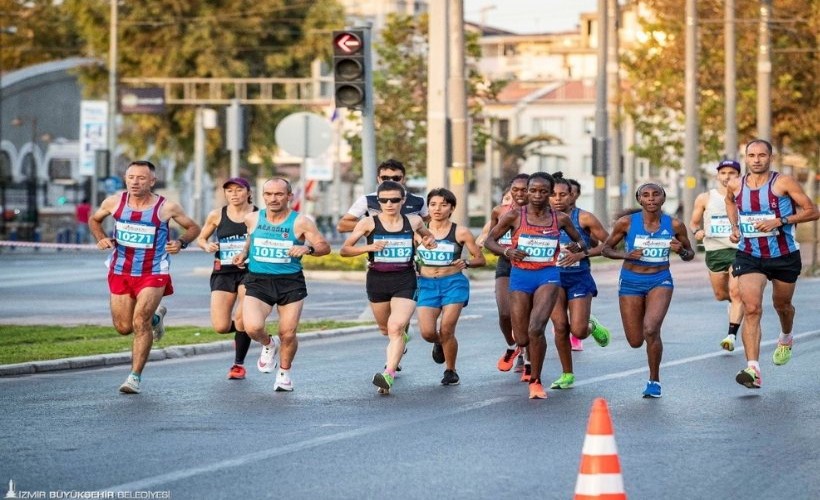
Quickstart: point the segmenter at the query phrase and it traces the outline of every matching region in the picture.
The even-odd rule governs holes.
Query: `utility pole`
[[[617,213],[623,208],[623,195],[624,197],[622,171],[622,143],[620,109],[621,100],[620,95],[619,60],[619,11],[618,0],[608,0],[607,30],[608,28],[607,68],[609,108],[609,135],[610,139],[609,150],[609,185],[617,187],[617,192],[609,208]]]
[[[595,135],[593,139],[593,152],[594,198],[594,212],[597,218],[602,221],[609,220],[607,212],[607,177],[608,169],[607,146],[608,121],[607,108],[607,33],[608,29],[607,22],[607,0],[598,0],[598,59],[596,83],[596,98]]]
[[[735,83],[736,77],[736,66],[735,62],[736,44],[735,23],[734,0],[725,0],[725,22],[724,33],[725,39],[724,43],[725,53],[725,126],[724,156],[728,159],[736,159],[738,148],[738,137],[736,119],[736,108],[737,104]]]
[[[108,92],[108,126],[107,144],[108,154],[108,170],[111,175],[116,175],[116,156],[117,134],[116,126],[117,94],[117,67],[118,13],[118,4],[117,0],[110,0],[110,18],[109,51]],[[91,205],[95,207],[98,205],[98,173],[95,166],[95,172],[91,179]]]
[[[757,137],[771,142],[772,138],[771,123],[771,80],[772,66],[771,61],[770,32],[769,34],[772,4],[771,0],[761,0],[760,5],[759,38],[759,44],[757,74]]]
[[[365,93],[362,111],[362,171],[364,192],[369,193],[376,190],[377,161],[376,154],[374,93],[373,82],[372,31],[370,22],[356,27],[364,31],[364,39]]]
[[[696,173],[698,169],[699,157],[698,138],[699,134],[697,112],[697,62],[698,58],[697,49],[697,15],[696,0],[686,0],[685,15],[685,131],[684,158],[685,179],[682,197],[684,222],[691,220],[697,183]]]
[[[448,187],[446,168],[448,162],[447,149],[447,125],[448,97],[447,93],[448,55],[448,1],[439,0],[429,4],[428,96],[427,129],[427,190],[440,187]]]
[[[465,58],[463,8],[463,0],[450,0],[449,24],[450,42],[450,52],[448,87],[448,97],[451,125],[452,162],[450,168],[450,186],[457,200],[453,219],[457,223],[469,228],[468,193],[469,155],[466,95],[466,83],[464,74]]]

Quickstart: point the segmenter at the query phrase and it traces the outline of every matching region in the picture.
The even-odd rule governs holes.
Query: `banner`
[[[108,130],[107,123],[108,105],[107,101],[93,100],[82,100],[81,104],[80,117],[80,144],[79,167],[79,175],[86,176],[96,176],[96,163],[95,158],[97,150],[107,150],[107,134]]]

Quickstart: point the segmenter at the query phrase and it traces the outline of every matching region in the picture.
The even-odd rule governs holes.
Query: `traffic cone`
[[[580,467],[575,490],[575,500],[589,500],[593,499],[616,500],[623,500],[627,498],[624,488],[622,474],[607,403],[603,398],[598,398],[593,402],[584,443]]]

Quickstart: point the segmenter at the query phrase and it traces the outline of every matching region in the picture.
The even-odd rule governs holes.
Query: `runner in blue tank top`
[[[249,272],[245,279],[246,295],[243,302],[242,313],[247,334],[263,346],[257,365],[259,372],[270,373],[279,365],[274,386],[275,391],[293,391],[290,369],[299,345],[296,334],[307,290],[300,260],[306,255],[321,256],[330,254],[330,246],[320,232],[313,220],[290,209],[293,196],[290,183],[285,178],[273,178],[263,184],[263,199],[266,209],[246,214],[245,221],[249,236],[242,250],[233,257],[233,264],[242,267],[248,266]],[[276,338],[267,334],[265,322],[275,306],[279,317],[279,329]]]
[[[728,218],[731,225],[731,241],[739,244],[732,271],[738,279],[744,317],[741,332],[748,366],[736,375],[736,381],[749,388],[761,388],[761,378],[759,362],[763,294],[768,280],[772,282],[772,301],[782,329],[772,358],[775,365],[787,364],[792,354],[792,332],[795,309],[792,302],[797,280],[802,268],[802,262],[796,238],[796,224],[817,220],[820,215],[816,206],[793,177],[771,171],[772,147],[770,143],[760,138],[747,143],[745,157],[748,174],[728,182],[725,200]]]
[[[638,349],[646,342],[649,371],[649,380],[643,393],[644,398],[661,398],[661,388],[659,372],[663,348],[661,337],[661,328],[671,300],[674,286],[669,267],[670,252],[676,253],[685,261],[691,261],[695,255],[690,243],[685,225],[680,221],[663,213],[661,209],[667,195],[662,187],[654,183],[645,183],[637,189],[635,196],[642,208],[634,213],[620,217],[616,222],[602,252],[605,257],[624,260],[619,281],[619,305],[625,335],[630,346]],[[623,240],[624,250],[616,249]]]
[[[437,364],[446,363],[441,385],[458,385],[460,380],[456,370],[458,343],[456,336],[456,326],[463,308],[467,306],[470,293],[469,279],[461,272],[467,267],[484,267],[485,259],[469,228],[455,224],[449,220],[457,202],[455,195],[447,189],[437,188],[428,192],[427,203],[431,219],[427,227],[435,237],[437,245],[434,249],[426,249],[420,238],[416,238],[416,252],[419,269],[418,285],[419,289],[417,313],[420,333],[425,340],[433,344],[432,357]],[[465,246],[469,253],[469,258],[462,255]]]
[[[214,330],[218,333],[234,333],[235,358],[227,377],[232,380],[244,380],[246,373],[244,362],[252,340],[245,331],[242,316],[242,304],[245,294],[244,280],[248,271],[231,263],[234,256],[243,249],[247,236],[247,228],[244,221],[247,214],[258,210],[251,202],[250,184],[244,178],[232,178],[223,183],[223,191],[228,205],[209,212],[196,244],[204,251],[213,255],[213,269],[210,280],[211,296],[210,304],[211,320]],[[214,233],[216,237],[216,241],[208,241]]]
[[[600,346],[606,347],[610,340],[610,332],[591,315],[591,305],[593,297],[597,296],[597,287],[591,272],[589,257],[600,255],[605,241],[609,235],[600,222],[593,214],[572,206],[573,197],[569,180],[564,178],[560,171],[553,175],[555,183],[550,201],[551,207],[555,210],[569,215],[574,227],[582,237],[588,252],[573,253],[565,249],[572,241],[566,231],[561,231],[559,242],[561,246],[558,263],[561,281],[558,297],[550,318],[553,323],[554,340],[562,367],[562,375],[550,385],[550,389],[566,389],[571,388],[575,380],[572,361],[571,337],[581,340],[591,335]]]
[[[353,230],[340,249],[340,256],[351,257],[368,254],[368,268],[366,282],[366,289],[371,308],[381,333],[388,338],[384,371],[374,375],[372,383],[377,386],[380,394],[389,394],[394,382],[405,347],[404,333],[416,307],[417,281],[413,264],[414,248],[413,239],[414,233],[421,237],[423,245],[429,249],[436,247],[435,238],[425,226],[422,218],[416,215],[402,215],[401,210],[406,194],[404,187],[398,182],[388,180],[381,183],[377,189],[377,198],[382,210],[379,214],[359,220]],[[357,245],[364,236],[366,240],[366,245]]]
[[[151,192],[156,182],[155,166],[149,161],[134,161],[128,167],[125,174],[126,191],[107,197],[89,221],[89,228],[100,250],[114,249],[110,262],[108,279],[111,296],[111,313],[115,329],[122,335],[133,333],[131,372],[119,389],[122,393],[135,394],[140,392],[141,374],[147,361],[154,340],[159,340],[164,332],[163,320],[166,310],[160,303],[162,297],[173,293],[169,267],[169,254],[176,254],[197,237],[201,228],[185,213],[179,204]],[[185,230],[178,240],[169,240],[168,220],[173,220]],[[114,237],[108,237],[103,229],[102,223],[109,215],[115,219]]]

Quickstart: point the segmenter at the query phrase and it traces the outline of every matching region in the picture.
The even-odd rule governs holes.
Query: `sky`
[[[486,20],[487,25],[521,34],[565,31],[574,29],[579,22],[579,13],[584,12],[594,12],[597,8],[598,0],[464,0],[465,20],[481,24],[483,16]],[[494,7],[483,14],[481,10],[485,7]]]

